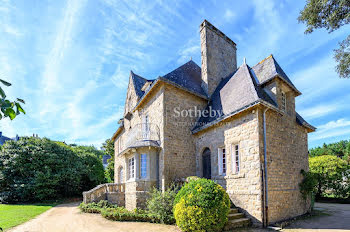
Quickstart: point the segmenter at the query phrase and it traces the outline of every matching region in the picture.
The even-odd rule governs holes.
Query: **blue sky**
[[[304,35],[305,26],[297,22],[298,13],[303,8],[305,1],[256,0],[252,1],[161,1],[79,0],[45,1],[20,1],[0,0],[0,77],[11,82],[14,86],[6,88],[9,98],[19,97],[26,100],[25,109],[28,113],[13,120],[0,120],[0,131],[9,136],[39,134],[39,136],[67,142],[100,146],[105,139],[110,137],[118,127],[117,120],[122,117],[123,107],[130,70],[149,79],[164,75],[192,58],[200,66],[199,25],[205,18],[237,43],[238,62],[240,66],[244,56],[251,67],[270,54],[274,56],[296,86],[303,94],[296,99],[296,106],[299,113],[313,125],[318,127],[318,131],[309,135],[309,146],[313,147],[321,144],[350,138],[350,79],[339,79],[334,69],[333,50],[337,45],[350,31],[349,25],[329,34],[324,30],[318,30],[308,35]]]

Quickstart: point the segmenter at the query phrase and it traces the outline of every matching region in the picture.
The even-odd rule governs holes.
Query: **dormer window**
[[[286,96],[285,92],[281,91],[281,107],[282,111],[286,112],[287,107],[286,104],[287,104],[286,101]]]

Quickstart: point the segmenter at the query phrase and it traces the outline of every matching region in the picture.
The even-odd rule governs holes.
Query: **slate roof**
[[[295,91],[297,95],[301,94],[284,72],[272,55],[266,58],[251,68],[247,64],[243,64],[233,73],[223,78],[210,98],[206,109],[220,113],[206,117],[200,117],[191,132],[195,133],[226,118],[255,104],[262,103],[268,104],[278,109],[277,103],[271,98],[263,88],[264,84],[277,77],[281,79]],[[132,79],[135,87],[136,93],[140,100],[145,93],[142,88],[146,82],[154,83],[162,80],[200,96],[209,98],[201,86],[202,82],[201,75],[201,69],[196,63],[191,60],[178,68],[169,73],[154,80],[149,80],[131,72]],[[316,129],[309,124],[298,114],[296,116],[296,122],[301,125],[309,128],[314,131]]]
[[[251,68],[247,65],[243,64],[232,74],[225,78],[221,81],[211,97],[207,106],[206,110],[221,112],[221,114],[214,114],[207,116],[203,116],[199,118],[195,126],[191,131],[195,133],[216,123],[219,122],[228,117],[244,110],[249,107],[261,102],[269,105],[278,108],[277,104],[267,93],[263,88],[264,84],[278,76],[292,88],[296,91],[297,95],[301,94],[296,88],[275,60],[272,55],[271,55]],[[299,125],[304,126],[312,130],[316,129],[305,121],[297,112],[296,114],[296,121]]]
[[[188,90],[191,92],[204,96],[207,96],[204,90],[201,86],[202,82],[201,75],[201,69],[194,61],[190,60],[190,61],[181,66],[173,71],[161,77],[167,80]]]
[[[279,77],[295,91],[296,91],[297,95],[301,94],[294,85],[288,77],[274,58],[272,54],[257,64],[253,67],[252,68],[253,72],[254,72],[258,79],[260,84],[262,85],[268,82],[277,76]]]
[[[144,92],[142,89],[142,88],[146,82],[152,82],[155,80],[148,80],[136,74],[131,71],[131,74],[130,74],[132,78],[135,90],[136,93],[139,98],[141,98],[143,96]]]
[[[191,59],[190,61],[181,66],[169,73],[154,80],[149,80],[142,77],[136,74],[131,71],[131,75],[137,96],[141,99],[145,92],[141,89],[147,81],[153,83],[159,79],[184,89],[190,92],[203,97],[208,98],[204,90],[201,86],[202,81],[201,78],[201,68],[194,62]]]
[[[277,105],[261,87],[259,86],[257,81],[251,73],[252,71],[248,65],[244,64],[239,67],[237,71],[222,80],[212,95],[208,105],[207,104],[206,110],[215,111],[220,113],[213,114],[208,117],[204,116],[198,119],[196,126],[191,130],[194,132],[207,124],[224,118],[232,113],[240,110],[248,106],[258,102],[262,100],[272,105],[277,107]]]

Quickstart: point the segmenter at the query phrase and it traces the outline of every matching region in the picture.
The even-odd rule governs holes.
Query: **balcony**
[[[159,128],[156,124],[148,123],[139,123],[141,124],[137,124],[127,133],[127,137],[126,140],[124,144],[124,148],[129,149],[127,148],[145,147],[143,146],[149,147],[147,146],[159,147],[160,145],[160,132]]]

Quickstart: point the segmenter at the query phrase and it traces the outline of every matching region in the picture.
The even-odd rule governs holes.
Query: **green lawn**
[[[28,205],[20,204],[16,205],[4,204],[0,204],[0,227],[5,230],[6,229],[13,227],[29,220],[40,214],[53,207],[55,205],[49,204],[36,204]]]

